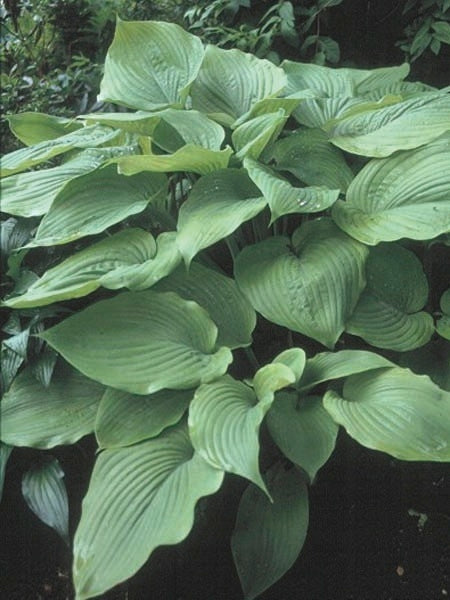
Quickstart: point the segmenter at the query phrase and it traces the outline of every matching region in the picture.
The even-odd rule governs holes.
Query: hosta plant
[[[224,477],[232,474],[249,481],[237,513],[231,548],[245,598],[255,598],[288,571],[302,549],[308,523],[308,487],[333,451],[340,427],[364,446],[410,461],[450,461],[449,292],[442,263],[450,241],[450,98],[448,92],[406,80],[408,65],[370,70],[333,69],[285,60],[279,67],[246,53],[207,46],[175,25],[161,22],[119,22],[107,59],[99,98],[131,110],[82,116],[72,121],[34,113],[11,116],[9,126],[26,147],[3,157],[2,166],[8,278],[2,307],[9,312],[3,349],[10,372],[1,406],[1,474],[13,447],[41,448],[47,459],[24,475],[23,490],[29,506],[67,540],[67,500],[60,466],[46,451],[94,434],[99,449],[73,543],[73,578],[78,600],[94,597],[134,575],[158,546],[181,542],[193,527],[197,500],[220,491]]]

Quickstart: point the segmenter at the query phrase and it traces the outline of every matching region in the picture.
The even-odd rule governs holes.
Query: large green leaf
[[[167,178],[162,174],[143,173],[130,177],[117,174],[115,165],[111,165],[79,177],[67,183],[55,199],[49,211],[42,220],[30,246],[48,246],[67,243],[85,236],[99,233],[129,216],[143,211],[149,203],[165,195],[167,188]]]
[[[193,257],[201,250],[228,236],[244,222],[252,218],[265,208],[266,202],[258,189],[252,182],[244,170],[232,169],[228,169],[215,172],[203,177],[195,184],[188,198],[183,204],[179,210],[177,244],[186,263],[189,264]]]
[[[409,65],[405,63],[399,66],[367,70],[350,68],[333,68],[316,65],[285,60],[281,65],[287,76],[287,86],[285,92],[289,94],[306,89],[313,90],[317,95],[324,98],[361,96],[378,88],[382,88],[402,80],[409,74]]]
[[[198,75],[191,89],[193,107],[230,127],[236,119],[248,112],[257,101],[276,96],[282,91],[286,83],[286,77],[283,71],[267,60],[259,59],[251,54],[244,53],[237,49],[225,50],[209,44],[206,49],[204,59]]]
[[[244,165],[250,177],[262,192],[269,205],[271,212],[271,222],[275,221],[279,217],[287,214],[320,212],[330,207],[337,199],[339,195],[339,189],[332,190],[325,187],[295,187],[270,168],[247,157],[244,161]]]
[[[275,390],[296,380],[289,368],[282,364],[270,365],[270,377],[264,377],[266,386],[260,401],[250,387],[228,375],[207,384],[201,385],[196,391],[189,410],[189,434],[196,451],[213,467],[245,477],[265,491],[266,487],[260,474],[258,461],[259,451],[259,427],[273,400]]]
[[[253,104],[248,112],[244,114],[232,124],[232,128],[235,129],[245,122],[256,117],[278,112],[281,108],[288,117],[298,106],[304,99],[314,95],[308,91],[307,92],[298,94],[294,97],[286,98],[267,98],[258,101]]]
[[[375,245],[382,241],[393,241],[404,237],[421,240],[429,239],[446,232],[450,229],[450,141],[450,136],[443,137],[421,148],[405,152],[401,152],[390,158],[372,160],[360,171],[348,188],[346,201],[339,201],[334,205],[332,215],[336,223],[350,235],[367,244]]]
[[[1,440],[7,444],[40,448],[49,448],[63,444],[72,444],[85,435],[93,431],[97,408],[105,388],[95,381],[87,378],[67,365],[59,363],[54,372],[50,385],[46,387],[36,380],[30,368],[25,369],[15,379],[9,390],[4,396],[0,404],[1,427],[0,432]]]
[[[200,39],[188,33],[176,24],[152,21],[142,22],[124,22],[118,18],[114,39],[108,51],[105,62],[105,71],[100,90],[100,99],[133,108],[145,110],[153,110],[170,106],[184,106],[191,85],[198,73],[204,54],[203,46]]]
[[[274,502],[271,502],[257,486],[251,485],[245,490],[240,502],[236,523],[231,542],[234,561],[237,569],[246,600],[252,600],[277,581],[293,564],[297,558],[305,541],[309,519],[309,510],[307,488],[300,473],[295,468],[287,469],[283,464],[277,464],[266,473],[267,484]]]
[[[442,312],[442,316],[437,320],[436,326],[436,330],[439,334],[441,336],[450,341],[450,289],[447,289],[442,295],[440,302],[440,307]]]
[[[10,128],[15,137],[28,146],[40,143],[40,142],[54,139],[66,134],[73,132],[82,127],[82,123],[77,123],[75,120],[46,114],[37,112],[24,112],[19,114],[11,114],[6,117]]]
[[[398,244],[381,244],[371,249],[366,265],[367,286],[363,292],[353,313],[347,323],[346,328],[349,333],[360,336],[371,345],[403,352],[423,345],[429,341],[434,332],[434,323],[431,315],[421,310],[428,299],[428,284],[421,263],[414,254]]]
[[[361,106],[367,102],[362,98],[346,97],[340,97],[324,98],[320,97],[318,98],[306,98],[297,109],[293,113],[294,118],[302,125],[312,128],[326,128],[330,122],[348,112],[351,108]]]
[[[223,472],[213,468],[193,450],[184,427],[172,428],[155,439],[125,448],[105,450],[97,458],[87,494],[83,502],[81,519],[74,540],[74,582],[78,600],[84,600],[100,594],[133,575],[146,561],[152,552],[161,545],[176,544],[185,538],[193,526],[195,504],[201,497],[217,492],[223,480]]]
[[[2,211],[16,216],[29,217],[44,215],[50,208],[54,200],[67,182],[76,177],[94,170],[104,162],[104,155],[91,150],[81,153],[73,159],[57,167],[12,175],[2,181]]]
[[[281,392],[276,397],[266,417],[269,431],[273,439],[285,456],[290,460],[305,470],[312,482],[318,471],[326,462],[334,451],[338,430],[338,426],[323,407],[320,397],[313,396],[299,399],[297,393]]]
[[[182,260],[181,255],[175,242],[176,236],[176,232],[163,232],[158,237],[156,241],[156,253],[152,257],[150,252],[146,255],[146,259],[142,261],[137,261],[133,264],[125,265],[119,267],[104,274],[100,280],[100,284],[104,287],[111,289],[117,289],[122,287],[126,287],[135,291],[147,289],[174,270]]]
[[[403,460],[450,461],[450,392],[445,392],[433,383],[429,377],[416,375],[407,369],[392,368],[367,372],[349,377],[344,384],[342,399],[335,391],[326,392],[324,399],[324,405],[335,421],[342,425],[353,438],[366,447],[382,451]]]
[[[450,93],[424,92],[418,96],[395,104],[377,109],[360,112],[352,116],[343,115],[329,132],[331,142],[346,151],[372,157],[386,157],[399,150],[409,150],[428,143],[450,130]]]
[[[0,500],[1,502],[3,491],[4,482],[5,476],[6,466],[10,455],[13,449],[13,447],[6,444],[0,441]]]
[[[226,346],[232,349],[250,345],[252,340],[252,333],[256,325],[256,314],[246,297],[241,293],[233,279],[227,277],[218,272],[193,261],[188,269],[183,265],[167,277],[161,280],[154,286],[154,290],[165,292],[173,291],[186,300],[193,300],[205,309],[218,328],[217,346]]]
[[[233,145],[236,151],[236,157],[242,159],[247,156],[256,160],[268,145],[276,139],[281,132],[288,117],[284,110],[281,109],[276,112],[255,117],[243,123],[236,128],[232,135],[232,139]]]
[[[108,388],[102,398],[98,409],[95,426],[95,432],[98,443],[101,448],[108,448],[128,446],[159,435],[164,429],[179,422],[187,408],[193,396],[193,390],[163,390],[147,396],[134,395],[112,388]]]
[[[365,285],[364,267],[368,249],[344,235],[327,219],[318,219],[306,223],[294,233],[292,240],[293,252],[289,238],[278,236],[245,248],[238,256],[235,265],[235,275],[237,283],[257,311],[270,321],[311,337],[332,349],[355,307],[360,294]]]
[[[344,193],[353,178],[353,174],[340,151],[329,142],[327,134],[319,129],[305,129],[297,131],[291,135],[276,142],[271,153],[276,163],[278,169],[290,172],[307,185],[314,186],[325,186],[331,189],[339,189]]]
[[[44,141],[29,147],[20,149],[3,156],[1,162],[1,177],[15,174],[31,167],[74,149],[80,149],[100,146],[105,143],[110,142],[119,135],[119,132],[109,128],[97,125],[86,127],[59,137],[52,140]]]
[[[341,350],[337,352],[325,352],[317,354],[306,361],[305,369],[297,387],[299,391],[304,392],[314,387],[323,382],[348,376],[354,374],[384,367],[395,366],[392,362],[376,353],[363,350]]]
[[[145,154],[122,157],[114,160],[118,165],[118,172],[125,175],[131,175],[145,171],[162,172],[160,173],[183,171],[197,173],[203,175],[221,169],[226,168],[232,154],[232,150],[228,147],[221,151],[205,148],[191,144],[187,144],[172,154]]]
[[[109,386],[137,394],[149,394],[164,388],[177,389],[189,389],[223,374],[232,359],[231,351],[224,346],[216,350],[217,328],[204,309],[191,301],[186,301],[173,293],[158,293],[151,291],[121,293],[111,299],[100,301],[77,313],[40,335],[45,340],[81,372]]]
[[[60,535],[67,545],[69,545],[69,512],[67,491],[63,479],[64,473],[57,459],[53,458],[41,464],[31,468],[23,475],[22,482],[22,493],[25,500],[29,507],[38,518],[53,529]]]
[[[92,292],[102,285],[102,279],[105,274],[113,277],[117,271],[126,273],[127,267],[131,267],[145,263],[152,259],[156,252],[156,246],[153,236],[144,230],[138,229],[125,229],[71,256],[56,266],[47,271],[21,295],[4,301],[5,305],[16,308],[23,308],[46,305],[51,303],[84,296]]]

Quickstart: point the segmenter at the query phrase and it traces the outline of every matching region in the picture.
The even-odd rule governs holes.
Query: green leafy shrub
[[[397,44],[405,53],[406,59],[412,62],[416,60],[428,49],[437,56],[440,53],[442,44],[450,45],[450,2],[447,0],[428,0],[424,2],[418,2],[418,0],[409,0],[405,3],[403,14],[409,18],[409,22],[404,29],[405,38],[398,41]]]
[[[238,510],[231,549],[246,598],[255,598],[290,568],[302,548],[308,525],[308,487],[333,451],[340,426],[361,444],[404,460],[450,461],[449,301],[445,283],[433,278],[436,248],[448,249],[450,225],[450,99],[447,91],[407,81],[408,65],[371,70],[336,69],[286,60],[279,66],[250,54],[208,45],[171,23],[120,21],[106,59],[100,98],[134,111],[83,115],[75,122],[35,113],[10,116],[11,130],[26,146],[2,158],[3,211],[9,215],[5,307],[11,311],[8,340],[25,330],[39,346],[33,353],[41,368],[30,365],[18,372],[1,402],[1,479],[13,446],[47,450],[94,433],[99,450],[73,544],[73,575],[78,600],[93,597],[135,574],[157,546],[180,543],[192,529],[197,500],[218,491],[227,473],[249,480]],[[31,509],[67,539],[67,501],[58,463],[50,459],[24,477],[23,491]],[[27,354],[17,341],[6,346],[10,353]],[[52,490],[51,503],[41,490]]]

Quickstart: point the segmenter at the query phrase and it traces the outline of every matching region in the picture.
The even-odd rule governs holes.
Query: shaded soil
[[[450,597],[450,470],[448,465],[428,463],[402,463],[385,455],[364,449],[342,433],[335,454],[321,471],[310,492],[311,513],[309,534],[302,553],[293,567],[276,585],[261,596],[261,600],[440,600]],[[187,540],[179,546],[160,548],[132,580],[103,596],[104,600],[241,600],[242,596],[232,560],[229,543],[238,501],[246,483],[236,477],[228,477],[223,492],[200,502],[196,526]],[[10,600],[73,599],[70,579],[70,554],[56,534],[38,521],[25,505],[20,494],[20,450],[7,474],[7,483],[1,508],[0,589],[2,598]],[[92,449],[88,447],[86,455],[63,449],[57,454],[66,472],[74,528],[79,517],[79,504],[87,486],[88,464]]]

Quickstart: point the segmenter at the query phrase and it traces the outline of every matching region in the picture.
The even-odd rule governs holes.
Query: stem
[[[225,240],[230,253],[234,264],[236,258],[240,251],[237,243],[233,236],[228,236]]]
[[[247,346],[244,350],[248,360],[255,371],[257,371],[260,367],[259,363],[256,357],[252,348]]]

